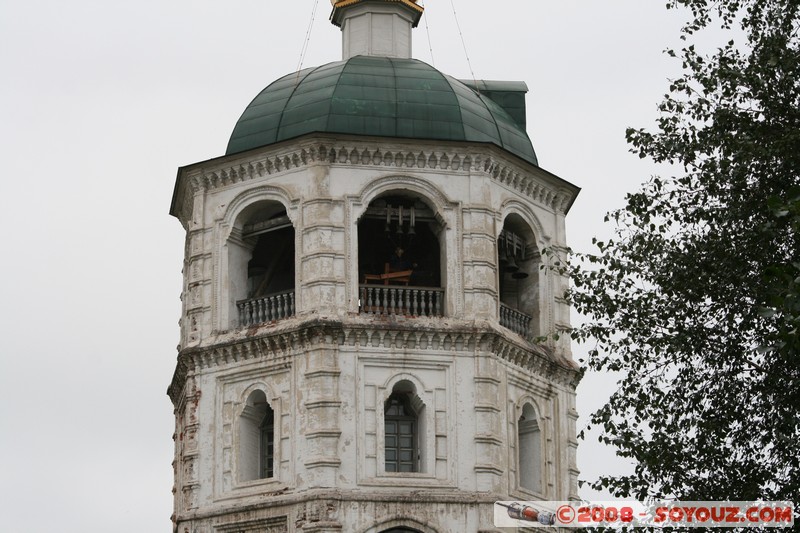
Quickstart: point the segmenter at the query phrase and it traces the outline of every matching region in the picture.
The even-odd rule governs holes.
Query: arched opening
[[[394,472],[403,473],[423,471],[422,451],[424,447],[425,421],[424,416],[424,403],[419,399],[411,382],[405,380],[399,382],[393,387],[392,392],[384,404],[384,448],[385,472]]]
[[[511,214],[506,219],[497,243],[499,274],[500,324],[527,339],[539,335],[540,269],[541,257],[534,234],[528,225],[519,215]]]
[[[265,393],[259,389],[249,395],[239,419],[239,455],[238,460],[240,481],[249,481],[272,478],[275,474],[275,435],[274,412],[267,400]]]
[[[443,240],[444,228],[435,215],[434,210],[419,197],[407,192],[394,192],[380,197],[370,203],[358,226],[360,298],[360,312],[382,315],[429,316],[442,316],[444,311],[443,267],[445,263]]]
[[[229,240],[229,274],[231,299],[234,309],[232,313],[236,325],[246,327],[282,319],[295,314],[295,240],[294,229],[283,206],[276,202],[260,202],[247,208],[239,217]]]
[[[526,403],[523,408],[518,423],[518,461],[519,483],[520,487],[536,493],[541,493],[542,485],[542,454],[541,433],[535,410],[531,403]]]

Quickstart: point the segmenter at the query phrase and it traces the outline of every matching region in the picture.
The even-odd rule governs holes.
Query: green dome
[[[455,79],[418,60],[365,56],[356,56],[346,61],[336,62],[290,74],[272,83],[251,102],[235,126],[225,154],[237,153],[315,132],[421,139],[492,143],[536,165],[537,159],[530,140],[525,131],[497,103]]]

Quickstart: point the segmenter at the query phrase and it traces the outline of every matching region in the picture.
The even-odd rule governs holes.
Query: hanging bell
[[[518,280],[527,278],[529,275],[528,273],[522,270],[519,270],[512,273],[511,277]]]
[[[517,265],[513,254],[507,258],[507,263],[505,267],[504,268],[505,272],[512,273],[516,273],[519,269],[518,265]]]
[[[504,246],[502,247],[501,247],[498,259],[500,264],[503,268],[503,270],[505,270],[505,266],[508,262],[508,257]]]

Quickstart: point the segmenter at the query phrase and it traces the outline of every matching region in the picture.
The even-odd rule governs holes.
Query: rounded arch
[[[401,372],[390,376],[384,383],[383,386],[384,394],[382,398],[382,402],[386,400],[397,386],[404,382],[408,383],[411,388],[407,388],[401,389],[407,392],[410,392],[418,396],[425,394],[425,388],[421,379],[417,376],[408,372]]]
[[[405,372],[393,375],[384,381],[384,386],[379,394],[377,407],[383,416],[379,418],[379,433],[384,436],[379,439],[379,463],[383,465],[385,473],[420,473],[431,472],[434,467],[435,455],[432,450],[435,440],[430,410],[427,406],[432,406],[433,398],[426,394],[422,381],[412,374]]]
[[[407,516],[398,516],[380,522],[363,530],[362,533],[392,533],[396,532],[421,533],[438,533],[437,529],[430,525],[422,522],[415,518]]]
[[[259,383],[249,386],[239,397],[244,400],[238,407],[235,418],[234,440],[236,453],[235,471],[238,482],[249,482],[268,479],[276,477],[276,466],[279,462],[275,443],[279,441],[276,434],[276,421],[279,415],[271,398],[268,387],[263,383]]]
[[[237,409],[235,415],[240,416],[242,412],[247,405],[253,405],[251,401],[253,394],[259,392],[263,393],[264,397],[263,399],[268,402],[269,405],[272,406],[272,399],[276,397],[269,385],[262,381],[257,381],[246,387],[239,396],[239,400],[237,403]]]
[[[356,231],[349,242],[351,257],[356,258],[351,271],[357,280],[357,297],[360,313],[385,315],[418,316],[442,316],[447,314],[447,292],[442,290],[448,284],[448,273],[455,272],[454,263],[457,258],[449,251],[458,248],[453,241],[454,232],[448,230],[455,225],[452,206],[445,194],[429,181],[417,177],[404,175],[390,175],[374,179],[363,188],[359,195],[350,197],[349,218]],[[388,290],[376,286],[391,286]]]
[[[293,203],[286,191],[278,187],[263,185],[242,192],[226,205],[220,207],[223,212],[218,228],[218,237],[220,241],[220,272],[228,275],[216,276],[219,280],[220,326],[222,330],[239,327],[249,327],[292,316],[295,311],[295,288],[297,281],[296,265],[297,235],[294,222],[297,216],[292,207]]]
[[[546,329],[542,323],[542,310],[545,306],[547,292],[544,274],[541,269],[543,247],[546,240],[541,223],[531,208],[516,200],[507,200],[501,207],[501,222],[498,226],[497,245],[497,283],[499,299],[499,319],[501,325],[529,340],[536,338]]]
[[[521,489],[540,495],[544,494],[545,480],[545,434],[540,410],[535,399],[530,396],[525,396],[516,404],[516,413],[514,418],[516,426],[516,447],[517,451],[516,458],[517,485]]]
[[[452,203],[443,192],[431,182],[417,176],[392,174],[374,179],[364,186],[359,194],[354,197],[353,208],[353,217],[356,223],[360,221],[370,203],[381,196],[395,192],[406,191],[418,195],[420,199],[431,207],[438,222],[445,230],[452,225],[446,214]]]
[[[536,415],[537,419],[541,420],[542,416],[542,411],[541,407],[536,399],[530,394],[527,394],[518,399],[518,400],[515,404],[515,408],[516,418],[519,418],[523,411],[526,405],[530,405]]]
[[[517,215],[524,223],[528,225],[534,237],[537,248],[540,252],[546,246],[546,242],[550,239],[550,236],[545,234],[544,227],[536,214],[530,206],[516,199],[507,199],[500,207],[499,214],[500,224],[496,225],[498,238],[503,229],[506,221],[510,215]]]
[[[288,192],[282,188],[270,185],[264,185],[243,191],[237,195],[226,205],[220,206],[222,212],[218,218],[223,226],[227,228],[227,233],[221,237],[226,240],[232,230],[237,224],[246,218],[247,212],[262,202],[276,202],[282,205],[292,224],[295,225],[297,221],[297,214],[294,208],[297,201],[291,198]]]
[[[347,197],[347,219],[350,230],[347,234],[349,296],[352,310],[364,314],[419,316],[447,316],[462,299],[458,291],[447,289],[460,281],[456,252],[459,247],[455,230],[460,227],[457,217],[457,205],[435,183],[416,175],[392,173],[378,176],[366,183],[358,193]],[[405,254],[398,261],[397,244],[379,236],[386,224],[381,224],[372,203],[394,195],[423,204],[425,213],[417,212],[417,221],[423,231],[418,238],[414,237],[414,250],[403,249]],[[399,296],[404,305],[393,307],[390,295],[369,285],[379,285],[395,284],[392,294]],[[411,275],[403,279],[384,275],[410,271]],[[399,202],[395,205],[387,199],[386,206],[408,208],[410,203]],[[415,286],[426,290],[407,293],[401,286]],[[400,216],[396,210],[390,225],[397,229]],[[383,244],[378,247],[365,246],[370,240]],[[409,220],[408,211],[404,211],[405,220]]]

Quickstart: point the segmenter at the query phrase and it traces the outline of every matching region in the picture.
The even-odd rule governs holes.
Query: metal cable
[[[309,24],[307,30],[305,38],[301,52],[300,57],[297,68],[297,75],[296,84],[299,80],[299,76],[308,48],[318,6],[319,0],[314,0],[314,3]]]
[[[431,63],[435,68],[435,62],[432,44],[430,31],[428,23],[427,12],[427,6],[422,2],[422,7],[424,8],[423,17],[425,21],[425,26],[429,45],[429,49],[431,58]]]
[[[478,86],[476,77],[472,68],[470,59],[467,50],[464,37],[462,32],[458,18],[454,4],[454,0],[450,0],[451,5],[456,23],[461,40],[463,48],[467,61],[470,72],[476,87]]]

